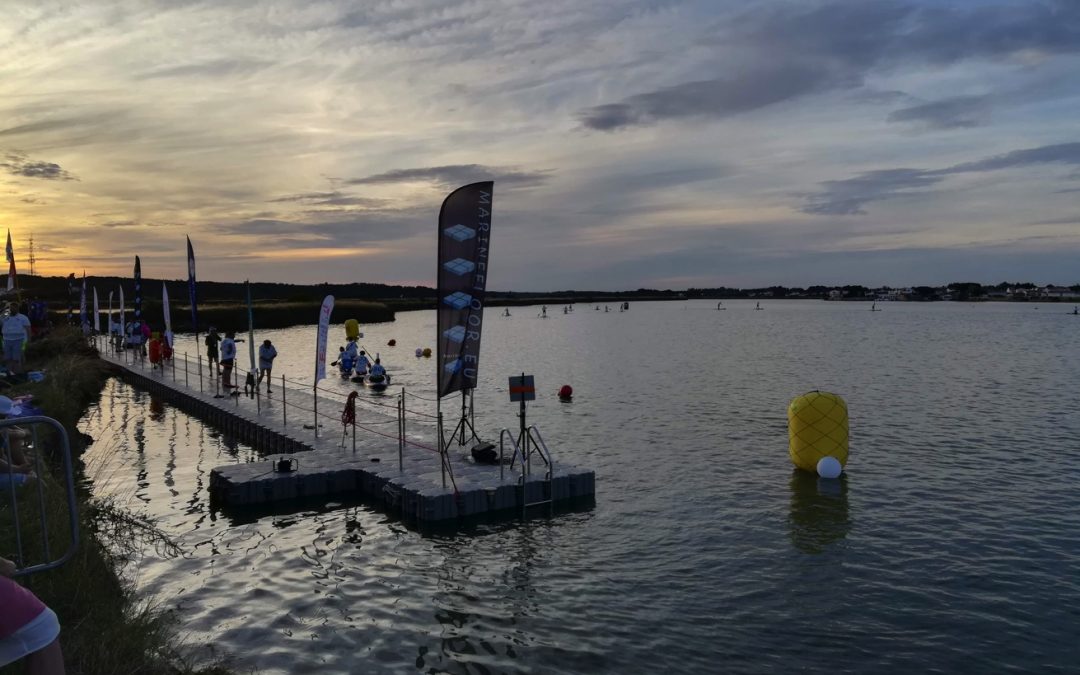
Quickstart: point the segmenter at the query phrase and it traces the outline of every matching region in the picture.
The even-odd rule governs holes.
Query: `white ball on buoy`
[[[838,478],[841,474],[843,469],[841,463],[835,458],[831,456],[826,456],[818,461],[816,468],[818,475],[823,478],[832,479]]]

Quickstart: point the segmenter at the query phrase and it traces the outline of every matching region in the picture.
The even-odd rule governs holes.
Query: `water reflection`
[[[795,468],[789,484],[791,491],[789,524],[791,541],[797,549],[805,553],[816,554],[821,553],[834,543],[845,538],[850,529],[849,508],[847,494],[848,488],[846,476],[833,480],[819,478],[815,475]]]

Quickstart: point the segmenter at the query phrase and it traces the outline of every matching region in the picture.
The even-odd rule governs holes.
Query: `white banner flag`
[[[166,344],[171,348],[172,348],[173,335],[171,327],[171,314],[169,302],[169,297],[167,292],[167,288],[163,283],[162,290],[162,303],[163,307],[165,331],[164,336]]]
[[[100,314],[98,293],[95,286],[93,289],[93,311],[94,317],[93,324],[95,333],[100,334]]]
[[[328,295],[324,300],[320,310],[318,330],[316,359],[315,370],[315,384],[317,387],[318,382],[326,377],[326,357],[329,322],[334,304],[334,296]]]

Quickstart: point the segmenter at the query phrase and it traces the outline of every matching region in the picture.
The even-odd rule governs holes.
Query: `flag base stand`
[[[459,446],[465,446],[470,439],[475,441],[479,447],[484,444],[476,432],[474,423],[473,390],[462,391],[461,415],[454,429],[448,437],[444,436],[447,440],[447,449],[450,441],[456,440]]]

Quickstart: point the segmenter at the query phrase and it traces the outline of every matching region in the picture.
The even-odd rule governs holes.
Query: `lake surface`
[[[235,668],[270,673],[443,672],[909,672],[1074,671],[1080,661],[1080,321],[1059,304],[878,303],[884,311],[871,313],[868,304],[809,301],[724,302],[633,303],[626,313],[578,304],[571,315],[552,305],[545,320],[535,307],[488,310],[476,402],[478,428],[485,433],[517,425],[505,378],[523,372],[535,374],[539,394],[529,413],[558,458],[597,471],[596,507],[556,516],[421,534],[371,508],[324,499],[296,513],[241,516],[210,512],[207,489],[210,468],[255,455],[195,419],[115,380],[81,424],[97,441],[87,453],[96,489],[156,518],[187,550],[179,559],[148,550],[133,570],[143,594],[178,611],[196,655],[230,654]],[[851,416],[851,456],[842,483],[795,473],[787,457],[786,407],[791,398],[817,388],[844,396]],[[397,322],[363,327],[363,343],[382,354],[398,385],[430,399],[434,388],[434,359],[415,359],[414,347],[434,347],[435,314],[425,311],[399,314]],[[272,339],[281,354],[274,374],[311,382],[315,327],[257,332],[257,340]],[[334,316],[330,345],[344,341],[343,316]],[[573,403],[560,403],[554,394],[562,383],[575,387]],[[344,390],[348,384],[332,376],[325,386]],[[196,351],[189,336],[177,351]]]

